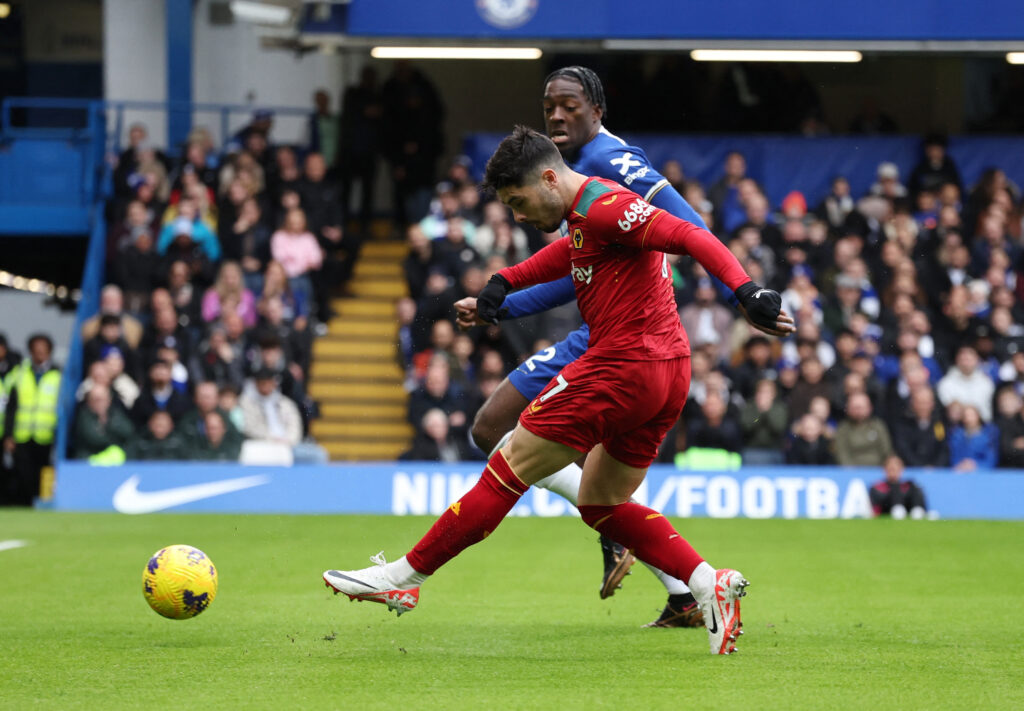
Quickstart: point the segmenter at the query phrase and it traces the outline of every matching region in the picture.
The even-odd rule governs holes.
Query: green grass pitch
[[[383,606],[332,596],[319,579],[323,568],[369,566],[368,556],[383,548],[390,558],[403,554],[431,522],[429,518],[178,515],[128,516],[0,511],[0,540],[25,539],[28,546],[0,552],[0,708],[118,709],[122,708],[589,709],[779,708],[961,709],[1024,707],[1024,649],[1019,639],[1024,597],[1023,524],[990,522],[676,520],[676,525],[714,565],[738,567],[753,582],[743,606],[746,632],[734,657],[711,657],[704,630],[642,630],[665,602],[660,584],[639,564],[613,599],[599,601],[600,556],[595,534],[575,519],[509,519],[485,542],[468,550],[425,584],[418,609],[398,619]],[[141,571],[152,552],[174,542],[202,548],[218,566],[221,587],[213,605],[197,619],[171,622],[150,611],[141,594]]]

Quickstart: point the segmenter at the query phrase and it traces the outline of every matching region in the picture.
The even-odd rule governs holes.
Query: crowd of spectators
[[[246,440],[274,443],[301,458],[323,460],[323,451],[307,440],[309,424],[317,410],[306,389],[313,340],[330,314],[330,299],[352,246],[343,239],[341,190],[322,153],[271,144],[272,116],[261,111],[218,153],[204,128],[191,133],[176,162],[150,146],[144,125],[134,125],[114,172],[114,196],[108,207],[108,285],[102,290],[100,312],[83,327],[83,373],[72,436],[72,454],[79,458],[190,459],[238,460]]]
[[[187,299],[176,299],[168,288],[154,288],[146,311],[132,314],[125,309],[122,288],[112,283],[103,288],[100,313],[83,326],[83,379],[75,392],[78,405],[72,430],[72,456],[99,462],[157,459],[239,460],[246,439],[273,444],[299,459],[322,460],[318,446],[305,440],[312,407],[305,390],[307,342],[292,320],[285,320],[282,300],[277,296],[258,298],[242,285],[241,269],[228,260],[220,265],[217,280],[204,291],[195,290]]]
[[[765,338],[737,316],[722,288],[689,258],[672,258],[679,311],[692,346],[692,386],[683,416],[662,447],[661,460],[682,465],[734,460],[713,455],[738,454],[746,464],[831,464],[881,467],[892,454],[910,467],[949,467],[962,472],[1024,465],[1024,242],[1021,191],[997,168],[986,171],[977,184],[966,187],[940,136],[925,139],[920,161],[904,184],[894,163],[882,163],[867,195],[852,195],[848,181],[838,175],[822,204],[812,205],[795,189],[775,207],[747,172],[744,155],[728,155],[721,179],[708,187],[686,179],[678,163],[666,166],[664,172],[756,280],[781,292],[785,309],[796,318],[797,333],[784,341]],[[407,228],[409,252],[403,264],[410,295],[398,304],[399,357],[406,370],[410,421],[418,430],[408,457],[452,460],[467,457],[468,430],[476,411],[510,369],[578,325],[574,304],[540,316],[461,334],[453,328],[452,302],[477,293],[493,271],[521,260],[553,238],[512,223],[506,209],[477,192],[467,158],[459,158],[437,187],[429,216]]]
[[[407,62],[397,62],[390,77],[379,86],[374,68],[365,68],[358,82],[345,90],[341,114],[331,113],[329,93],[316,91],[305,145],[274,145],[272,112],[260,111],[218,151],[208,130],[195,128],[173,158],[150,143],[145,125],[134,124],[113,171],[114,194],[108,205],[107,285],[103,291],[100,312],[86,325],[83,370],[72,437],[73,456],[107,462],[127,457],[143,459],[238,459],[248,440],[288,447],[297,458],[321,460],[326,454],[308,439],[309,423],[318,410],[306,391],[313,339],[325,333],[333,295],[344,293],[363,242],[370,233],[377,161],[383,157],[391,172],[396,223],[417,222],[426,212],[442,142],[443,105],[430,80]]]
[[[330,296],[348,279],[369,228],[378,161],[391,172],[394,224],[403,230],[410,251],[402,264],[409,295],[397,303],[398,351],[409,396],[408,418],[417,432],[405,457],[450,460],[481,457],[467,436],[475,413],[511,369],[578,327],[580,315],[573,304],[525,319],[463,333],[454,328],[452,303],[478,293],[492,272],[528,257],[555,237],[512,222],[506,208],[478,191],[470,158],[459,156],[435,185],[444,108],[430,80],[405,62],[381,86],[371,67],[345,92],[343,113],[332,115],[326,93],[316,94],[308,148],[272,144],[272,116],[262,111],[218,153],[208,132],[195,129],[175,161],[149,144],[144,127],[134,126],[114,173],[115,197],[109,207],[108,275],[101,313],[89,324],[73,446],[78,457],[96,456],[114,445],[137,457],[194,456],[235,459],[245,437],[299,444],[316,410],[306,391],[312,341],[331,315]],[[996,167],[967,187],[939,135],[924,140],[920,160],[905,181],[894,163],[882,163],[867,195],[854,195],[846,178],[837,175],[825,200],[810,206],[798,186],[776,205],[749,174],[742,153],[726,156],[721,178],[706,187],[685,177],[685,166],[670,160],[662,171],[756,280],[779,290],[799,329],[781,343],[750,330],[719,285],[688,258],[671,258],[680,317],[692,345],[692,386],[686,410],[662,447],[661,461],[692,465],[741,457],[748,464],[827,464],[880,466],[893,453],[911,467],[951,467],[959,471],[1024,466],[1024,277],[1021,191]],[[786,78],[812,116],[815,101],[795,76]],[[865,114],[868,131],[885,117]]]

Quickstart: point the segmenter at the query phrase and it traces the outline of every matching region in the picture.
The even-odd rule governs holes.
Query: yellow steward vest
[[[44,445],[53,443],[56,429],[58,404],[61,376],[60,370],[52,370],[44,374],[37,384],[30,362],[27,358],[18,368],[10,373],[7,380],[8,393],[17,389],[18,399],[13,435],[17,444],[31,441]]]

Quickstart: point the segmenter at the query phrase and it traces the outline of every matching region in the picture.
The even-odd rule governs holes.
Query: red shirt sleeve
[[[547,246],[523,262],[503,269],[497,273],[508,280],[512,287],[517,289],[536,284],[550,282],[565,276],[569,273],[571,263],[568,237],[563,237]]]
[[[710,273],[734,290],[751,279],[730,250],[708,231],[652,205],[632,194],[627,200],[616,200],[610,206],[598,200],[588,215],[588,220],[597,217],[610,233],[616,234],[610,241],[647,250],[692,256]]]

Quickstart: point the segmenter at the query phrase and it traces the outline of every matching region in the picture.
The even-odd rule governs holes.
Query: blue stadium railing
[[[60,462],[66,460],[75,406],[75,393],[83,375],[82,353],[83,347],[81,333],[84,322],[98,311],[100,290],[103,284],[105,268],[106,226],[104,218],[104,203],[99,199],[92,207],[91,228],[80,290],[81,296],[76,309],[76,316],[70,342],[67,361],[64,365],[58,404],[58,427],[55,445],[56,459]]]
[[[82,236],[89,232],[92,207],[101,200],[108,186],[104,179],[106,164],[103,159],[106,145],[105,113],[100,101],[7,98],[0,105],[0,234]],[[33,126],[31,111],[53,109],[67,112],[69,127]],[[20,125],[23,116],[28,125]]]
[[[309,108],[142,101],[107,101],[82,99],[9,97],[0,102],[0,234],[82,236],[90,233],[92,206],[109,195],[109,158],[119,154],[127,116],[130,112],[161,113],[213,114],[217,117],[221,138],[230,136],[233,118],[260,109],[282,116],[309,116]],[[175,156],[180,146],[168,146],[168,152]]]
[[[127,112],[187,112],[191,115],[207,113],[217,114],[222,138],[230,135],[232,117],[259,109],[268,110],[277,115],[309,116],[309,108],[139,101],[107,101],[83,99],[7,97],[0,104],[0,235],[28,235],[89,238],[78,305],[60,392],[56,456],[59,464],[66,460],[75,403],[74,394],[82,377],[82,353],[81,326],[98,311],[100,290],[104,282],[106,231],[104,207],[112,192],[110,159],[120,152]],[[175,154],[178,147],[169,145],[168,153]]]

